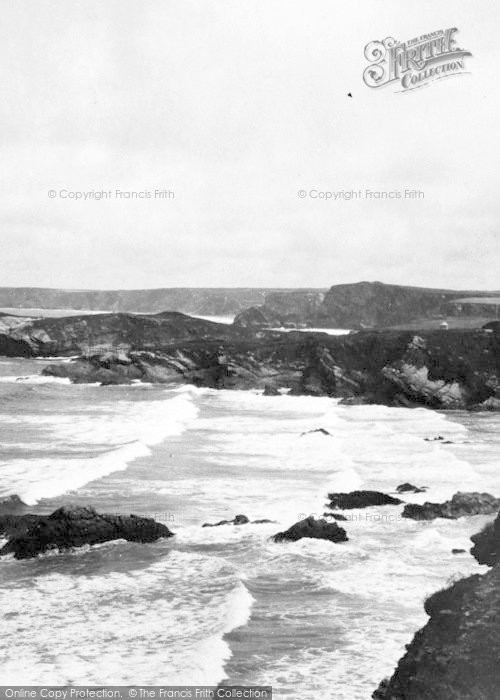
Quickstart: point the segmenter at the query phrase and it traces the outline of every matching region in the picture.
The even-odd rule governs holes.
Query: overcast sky
[[[499,3],[483,0],[480,8],[469,0],[402,2],[398,0],[133,0],[3,0],[0,57],[2,77],[1,122],[1,225],[0,286],[45,286],[75,288],[131,288],[184,286],[317,286],[364,280],[459,288],[500,289],[499,199]],[[435,81],[425,88],[399,94],[390,86],[375,90],[362,83],[365,44],[391,35],[401,41],[447,27],[459,27],[458,44],[474,54],[465,62],[471,74]],[[424,191],[424,199],[327,201],[298,196],[298,190],[381,190],[413,188]],[[170,190],[175,196],[135,200],[116,199],[116,191]],[[65,192],[112,191],[112,199],[77,201],[60,196]]]

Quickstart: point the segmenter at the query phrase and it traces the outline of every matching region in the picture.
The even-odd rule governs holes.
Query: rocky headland
[[[464,409],[498,410],[500,406],[500,335],[496,329],[435,331],[362,331],[342,336],[330,336],[323,333],[282,332],[248,329],[207,321],[172,312],[150,315],[128,314],[101,314],[60,318],[26,319],[10,328],[0,329],[0,354],[17,357],[40,357],[65,356],[75,359],[59,364],[52,363],[42,371],[49,376],[69,378],[73,381],[107,384],[139,381],[155,383],[180,381],[220,389],[265,389],[266,394],[276,396],[283,387],[298,395],[329,396],[339,398],[345,403],[374,403],[392,406],[425,406],[435,409]]]
[[[471,553],[481,563],[492,567],[488,573],[461,579],[449,587],[430,596],[425,603],[425,610],[429,617],[428,623],[418,631],[401,659],[392,677],[383,681],[372,696],[378,700],[497,700],[500,686],[500,576],[500,515],[495,522],[471,538],[474,543]]]
[[[320,292],[306,294],[294,292],[268,293],[264,303],[244,310],[235,318],[235,324],[241,327],[275,327],[286,326],[324,328],[343,328],[352,329],[383,328],[416,323],[423,327],[429,327],[428,322],[436,328],[443,319],[460,321],[459,325],[480,324],[496,318],[497,308],[500,302],[500,292],[457,291],[386,284],[379,282],[358,282],[360,283],[334,285],[325,294]]]
[[[407,407],[424,406],[435,409],[467,409],[498,410],[500,406],[500,334],[477,331],[431,331],[417,336],[407,331],[361,332],[346,336],[329,336],[317,334],[262,332],[245,336],[227,336],[222,329],[219,337],[207,337],[185,342],[167,341],[151,350],[102,350],[63,364],[52,364],[43,370],[45,375],[67,378],[77,382],[126,383],[135,379],[146,382],[186,382],[201,386],[224,389],[254,389],[287,388],[294,394],[342,398],[344,403],[368,403]]]

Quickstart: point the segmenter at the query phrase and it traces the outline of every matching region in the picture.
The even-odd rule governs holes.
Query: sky
[[[0,146],[0,286],[34,286],[95,289],[171,287],[321,287],[364,280],[459,289],[500,289],[500,259],[498,179],[500,103],[498,85],[500,6],[491,0],[481,0],[481,12],[471,1],[275,0],[3,0],[0,54],[2,88]],[[467,74],[430,82],[426,87],[400,93],[394,85],[371,89],[363,82],[364,48],[371,41],[392,37],[401,42],[448,27],[458,27],[457,44],[474,55],[466,59]],[[418,198],[366,199],[366,189],[376,192],[414,189],[424,193]],[[320,199],[314,193],[362,190],[362,199]],[[116,193],[150,193],[150,197],[130,199]]]

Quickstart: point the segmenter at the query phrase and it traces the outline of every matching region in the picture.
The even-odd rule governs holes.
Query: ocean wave
[[[17,383],[34,385],[45,384],[71,384],[70,378],[63,378],[46,376],[35,374],[34,375],[20,376],[13,375],[11,376],[4,376],[0,377],[0,383]]]
[[[52,572],[19,582],[0,590],[1,609],[3,613],[0,647],[3,659],[2,680],[8,684],[127,684],[215,685],[225,677],[224,666],[232,654],[223,635],[249,622],[253,599],[234,568],[221,559],[172,550],[167,557],[145,568],[124,573],[118,570],[99,575],[86,572],[79,575]],[[47,567],[50,562],[41,560],[38,565]],[[4,614],[22,610],[24,615]]]
[[[149,455],[151,446],[160,444],[166,437],[180,434],[197,415],[198,409],[187,396],[177,396],[169,399],[158,401],[118,401],[99,407],[99,411],[68,414],[40,414],[6,415],[1,417],[3,422],[18,425],[22,429],[29,429],[31,439],[35,430],[37,441],[44,438],[59,449],[81,447],[82,451],[91,451],[91,456],[79,457],[16,458],[0,464],[2,475],[0,496],[7,496],[15,492],[28,505],[36,504],[40,499],[52,497],[77,489],[89,482],[113,472],[123,470],[135,459]],[[31,443],[26,443],[27,455],[32,448]]]

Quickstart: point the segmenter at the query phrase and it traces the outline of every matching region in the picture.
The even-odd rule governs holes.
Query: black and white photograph
[[[0,0],[1,133],[0,191],[0,700],[499,700],[500,686],[500,96],[498,85],[500,5],[484,1],[300,0]]]

